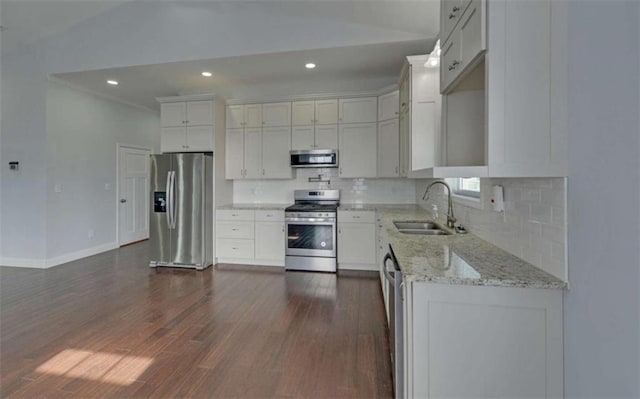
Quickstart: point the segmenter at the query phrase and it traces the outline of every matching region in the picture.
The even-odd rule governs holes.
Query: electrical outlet
[[[105,183],[104,185],[104,189],[105,191],[109,191],[111,188],[111,187],[110,183]]]
[[[90,240],[94,238],[94,231],[93,229],[89,229],[87,235],[87,236]]]
[[[63,189],[62,184],[58,184],[60,183],[54,185],[54,192],[59,193],[61,193]]]

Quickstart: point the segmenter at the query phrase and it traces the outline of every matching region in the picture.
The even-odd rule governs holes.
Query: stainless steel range
[[[285,270],[298,270],[336,272],[337,268],[337,252],[336,248],[337,240],[337,208],[339,204],[339,190],[296,190],[294,194],[295,204],[285,209],[285,219],[287,235],[287,241],[285,261]]]

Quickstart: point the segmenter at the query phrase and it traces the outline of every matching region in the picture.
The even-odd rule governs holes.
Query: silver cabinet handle
[[[127,200],[123,198],[124,199],[120,199],[120,203],[126,203],[127,201]]]
[[[359,219],[360,217],[361,216],[354,215],[353,218],[355,219]]]
[[[452,13],[449,14],[449,19],[453,19],[457,17],[457,12],[461,9],[457,6],[454,6],[452,9]]]
[[[398,168],[396,165],[395,170],[396,175],[398,172]]]
[[[342,169],[340,166],[339,170],[339,174],[342,175],[343,171],[342,173]]]
[[[460,62],[458,61],[453,61],[451,65],[448,68],[449,71],[453,71],[452,70],[456,69],[457,65],[459,65]]]

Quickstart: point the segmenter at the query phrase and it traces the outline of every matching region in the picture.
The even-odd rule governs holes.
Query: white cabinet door
[[[315,105],[315,101],[296,101],[292,103],[292,120],[291,124],[294,126],[300,126],[313,125],[315,122],[315,113],[314,109]]]
[[[231,129],[242,128],[244,125],[244,105],[230,105],[226,107],[226,128]]]
[[[212,101],[194,101],[192,102],[187,102],[186,104],[187,116],[186,121],[189,126],[213,125],[213,105]]]
[[[291,150],[307,150],[315,148],[314,139],[314,125],[308,126],[296,126],[292,127],[291,146]]]
[[[400,176],[406,177],[409,171],[411,155],[410,140],[409,133],[410,135],[410,123],[411,115],[408,111],[404,113],[402,113],[399,119],[400,161]]]
[[[226,132],[225,148],[226,146],[225,163],[225,179],[239,179],[243,178],[244,162],[244,129],[240,128],[241,129],[227,129]]]
[[[163,127],[161,130],[161,152],[182,152],[186,150],[186,127]]]
[[[213,128],[212,124],[207,126],[189,126],[185,129],[187,129],[186,140],[187,150],[194,152],[198,151],[207,152],[214,150],[214,139]]]
[[[262,125],[265,127],[272,127],[291,126],[291,102],[282,102],[280,103],[270,103],[262,105]]]
[[[361,124],[346,124],[340,125],[339,139],[340,143],[339,148],[340,163],[339,172],[340,177],[376,177],[377,173],[377,123],[365,123]]]
[[[315,101],[315,123],[322,125],[338,124],[338,99],[330,99],[328,100],[321,100]]]
[[[262,149],[262,128],[246,128],[244,135],[244,177],[250,179],[257,179],[261,177],[262,173],[261,167],[262,159],[261,161]]]
[[[285,228],[283,222],[257,222],[255,225],[255,258],[259,260],[263,260],[284,261],[285,255]]]
[[[289,153],[291,146],[291,127],[269,127],[262,130],[262,178],[281,178],[288,179],[292,178],[292,169],[290,165],[290,160]]]
[[[463,11],[462,6],[463,1],[459,0],[441,0],[440,9],[441,42],[446,42],[453,30],[453,29],[458,22],[461,16]]]
[[[171,127],[184,126],[186,119],[186,102],[178,102],[174,103],[161,103],[161,127]]]
[[[315,148],[322,149],[338,149],[338,124],[332,125],[315,125]]]
[[[339,99],[339,123],[354,123],[377,122],[377,97],[364,97],[362,98]]]
[[[244,108],[243,115],[244,127],[262,127],[262,104],[247,104],[243,106]]]
[[[399,125],[399,118],[396,118],[378,123],[378,177],[399,177],[400,150]]]
[[[378,97],[378,121],[383,121],[398,117],[399,113],[399,91],[397,90]]]
[[[374,266],[376,262],[375,237],[375,225],[367,223],[339,223],[338,228],[338,263],[349,263],[370,264]]]

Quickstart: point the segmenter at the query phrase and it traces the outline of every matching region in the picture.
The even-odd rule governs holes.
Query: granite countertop
[[[235,203],[233,204],[228,204],[216,207],[216,209],[221,210],[283,210],[292,204],[284,204],[262,203]]]
[[[470,233],[466,234],[454,234],[446,236],[430,236],[412,235],[400,233],[393,224],[393,220],[429,220],[430,216],[426,211],[415,205],[370,205],[371,209],[377,211],[388,241],[392,245],[404,278],[408,281],[421,281],[448,284],[561,289],[566,288],[566,283],[523,260]],[[451,231],[440,223],[436,223],[444,229]]]

